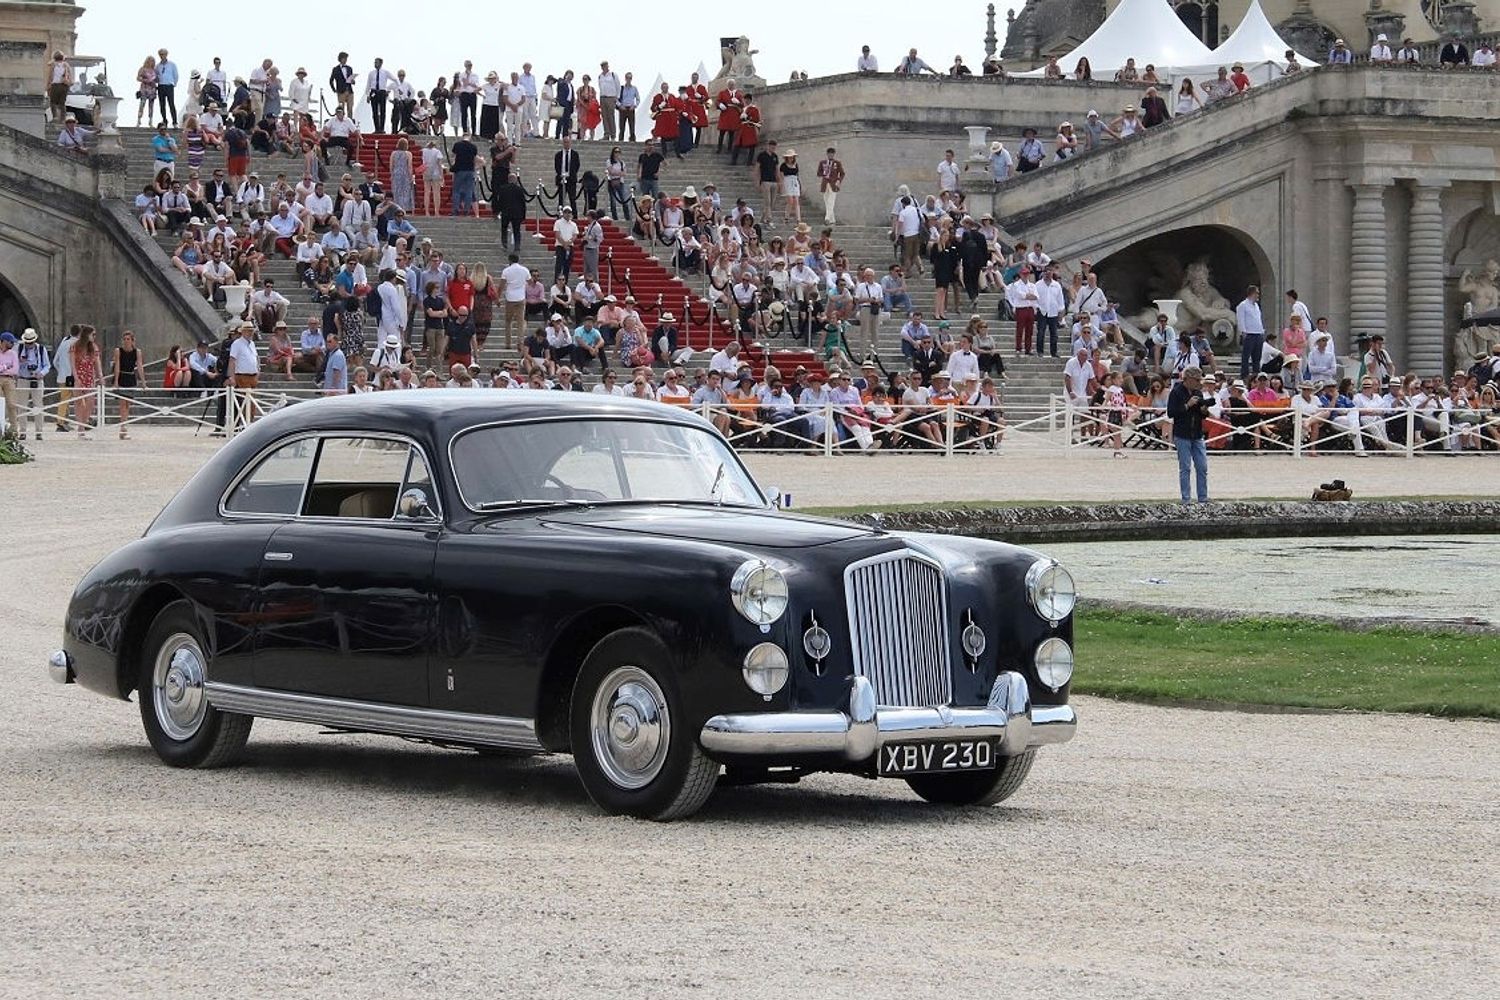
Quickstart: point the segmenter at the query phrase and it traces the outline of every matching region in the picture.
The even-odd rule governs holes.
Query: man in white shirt
[[[1040,282],[1036,283],[1035,288],[1038,298],[1036,309],[1037,326],[1036,353],[1040,357],[1046,349],[1054,359],[1058,356],[1058,333],[1061,317],[1066,307],[1066,296],[1061,284],[1055,280],[1051,267],[1042,269]]]
[[[896,216],[896,234],[900,242],[902,265],[909,274],[921,275],[920,258],[921,236],[923,226],[922,213],[912,198],[903,198],[901,207]]]
[[[732,379],[737,376],[740,365],[738,357],[740,346],[738,340],[731,340],[720,350],[713,355],[709,363],[709,371],[716,372]]]
[[[1375,43],[1371,48],[1369,54],[1369,62],[1373,64],[1380,63],[1391,63],[1395,56],[1388,42],[1387,36],[1383,33],[1378,35]]]
[[[343,148],[346,164],[356,160],[357,148],[356,138],[358,130],[357,124],[345,112],[341,105],[333,117],[325,121],[323,129],[324,136],[320,144],[322,158],[325,165],[329,162],[328,150],[332,147]]]
[[[972,378],[977,382],[980,375],[979,356],[973,350],[972,337],[966,333],[960,337],[959,347],[948,356],[947,367],[954,385],[962,385]]]
[[[1024,267],[1019,270],[1018,277],[1005,288],[1006,299],[1015,315],[1015,349],[1017,354],[1031,354],[1035,328],[1036,309],[1040,301],[1036,285],[1031,279],[1030,268]]]
[[[500,277],[504,287],[504,337],[506,351],[518,346],[525,333],[525,311],[526,288],[530,275],[529,267],[521,263],[517,254],[511,253],[507,267],[502,270]]]
[[[918,56],[917,48],[912,48],[899,64],[895,72],[901,75],[916,76],[925,71],[934,75],[939,75],[937,71]]]
[[[573,210],[569,207],[564,206],[559,217],[553,225],[553,233],[555,240],[555,261],[554,278],[570,276],[573,245],[579,234],[579,228],[574,220]]]
[[[278,321],[284,321],[290,301],[274,289],[274,280],[267,278],[260,289],[253,292],[250,297],[251,317],[262,332],[270,333]]]
[[[1333,349],[1330,335],[1325,332],[1317,332],[1313,336],[1305,366],[1307,379],[1336,383],[1339,372],[1339,360]]]
[[[1385,423],[1390,411],[1390,399],[1381,393],[1378,382],[1371,375],[1366,375],[1361,384],[1361,391],[1353,397],[1353,410],[1346,416],[1355,446],[1356,455],[1364,456],[1362,436],[1367,434],[1384,449],[1389,450],[1396,446],[1389,439]]]
[[[869,44],[862,47],[860,58],[857,61],[857,72],[864,73],[875,73],[879,71],[878,59],[872,54]]]
[[[220,98],[219,104],[226,104],[232,96],[228,89],[228,76],[222,68],[220,56],[212,59],[213,67],[204,74],[204,87],[212,86],[216,88]]]
[[[389,91],[393,109],[393,132],[404,133],[411,131],[414,111],[417,105],[416,89],[406,78],[406,70],[398,69],[395,80]]]
[[[1089,395],[1089,384],[1096,374],[1089,357],[1090,353],[1086,348],[1079,348],[1074,356],[1069,359],[1064,368],[1064,382],[1065,396],[1069,405],[1075,407],[1084,407],[1088,405]]]
[[[304,203],[311,220],[311,224],[314,228],[321,229],[327,228],[333,221],[334,204],[332,198],[326,194],[324,183],[318,182]]]
[[[959,192],[959,183],[963,167],[955,160],[955,153],[953,149],[946,149],[944,159],[938,164],[937,169],[939,192]]]
[[[1241,342],[1240,378],[1247,381],[1260,370],[1262,350],[1265,340],[1265,329],[1259,304],[1260,288],[1252,284],[1248,289],[1246,296],[1236,307],[1236,319]]]
[[[616,138],[617,108],[621,86],[619,78],[611,69],[608,61],[602,61],[600,65],[600,72],[596,82],[599,98],[605,141],[613,142]]]
[[[379,331],[382,339],[395,335],[405,344],[408,313],[408,306],[405,273],[397,269],[390,278],[379,286],[379,296],[381,304]]]
[[[235,389],[254,389],[258,383],[259,357],[253,342],[254,326],[247,322],[239,325],[238,334],[231,343],[229,355],[231,381]]]
[[[212,302],[218,289],[223,285],[233,283],[235,279],[235,272],[222,258],[222,252],[215,248],[211,253],[210,259],[199,267],[198,272],[206,297]]]
[[[539,136],[538,84],[530,62],[525,62],[520,77],[520,82],[526,96],[525,101],[524,115],[526,123],[526,132],[529,137]]]
[[[375,133],[385,133],[388,93],[394,81],[393,75],[383,69],[383,60],[377,56],[374,60],[374,67],[367,75],[364,98],[370,107]]]
[[[303,227],[301,222],[291,211],[291,206],[283,200],[278,207],[276,212],[265,223],[274,234],[274,249],[290,259],[295,255],[295,242],[302,232]]]
[[[504,114],[505,130],[513,144],[520,145],[525,133],[525,113],[526,93],[520,82],[520,74],[512,71],[509,83],[504,87],[502,95],[502,105]]]
[[[482,86],[481,78],[473,69],[472,61],[465,59],[463,72],[459,76],[457,91],[459,110],[458,134],[478,134],[478,121],[477,117],[478,95]]]
[[[333,219],[330,223],[330,229],[321,237],[320,245],[324,253],[330,256],[335,266],[341,266],[344,259],[351,249],[351,244],[348,236],[344,231],[339,220]]]
[[[865,342],[863,353],[868,354],[878,349],[879,325],[885,300],[884,289],[881,284],[877,282],[872,268],[865,268],[860,275],[860,281],[854,286],[852,298],[860,320],[860,328]]]

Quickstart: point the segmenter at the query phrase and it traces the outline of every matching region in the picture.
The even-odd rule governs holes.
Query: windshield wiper
[[[480,512],[491,512],[505,510],[539,507],[584,507],[593,506],[590,501],[574,499],[518,499],[516,500],[499,500],[486,502],[476,505],[474,509]]]
[[[709,494],[709,498],[716,506],[721,505],[722,501],[720,490],[724,480],[726,472],[724,463],[720,461]]]

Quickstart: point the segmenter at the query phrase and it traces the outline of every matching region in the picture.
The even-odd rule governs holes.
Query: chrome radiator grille
[[[874,688],[878,705],[893,707],[932,707],[952,703],[945,578],[942,570],[927,559],[908,552],[895,552],[852,564],[845,570],[845,588],[855,673],[868,679]]]

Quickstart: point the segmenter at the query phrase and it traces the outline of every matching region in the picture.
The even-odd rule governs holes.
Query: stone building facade
[[[1124,142],[995,186],[980,161],[964,177],[971,212],[990,210],[1011,237],[1042,241],[1052,255],[1075,269],[1081,257],[1094,261],[1129,315],[1175,293],[1187,266],[1205,261],[1223,298],[1237,300],[1251,281],[1264,287],[1268,323],[1284,321],[1283,292],[1293,287],[1317,314],[1327,314],[1343,345],[1355,334],[1383,334],[1400,363],[1431,374],[1463,359],[1454,339],[1468,294],[1459,285],[1482,283],[1488,261],[1500,258],[1500,135],[1489,124],[1500,115],[1500,87],[1488,71],[1446,72],[1435,68],[1354,66],[1291,76]],[[946,147],[968,154],[965,126],[982,125],[1014,151],[1023,126],[1036,125],[1048,142],[1063,118],[1080,121],[1090,108],[1114,109],[1139,98],[1139,88],[1111,84],[850,76],[768,89],[761,102],[774,137],[804,147],[837,146],[850,174],[838,204],[850,221],[885,224],[898,184],[924,195],[936,190],[936,165]]]
[[[1394,47],[1402,37],[1410,37],[1418,44],[1435,42],[1440,26],[1465,38],[1500,30],[1500,0],[1450,0],[1423,5],[1423,0],[1262,0],[1262,9],[1284,38],[1300,51],[1312,57],[1327,51],[1335,37],[1342,37],[1356,53],[1366,51],[1377,34],[1386,33]],[[1002,51],[1007,67],[1019,71],[1043,63],[1048,56],[1065,54],[1095,30],[1120,0],[1026,0],[1022,6],[1008,11],[1008,29]],[[1161,0],[1172,5],[1180,17],[1207,46],[1214,47],[1231,33],[1248,8],[1251,0]]]

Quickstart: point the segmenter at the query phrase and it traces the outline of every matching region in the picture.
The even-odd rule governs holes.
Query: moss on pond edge
[[[1074,693],[1171,704],[1417,713],[1446,717],[1500,719],[1500,636],[1395,627],[1354,630],[1329,623],[1273,618],[1246,618],[1218,621],[1148,612],[1082,608],[1074,621],[1077,668],[1072,687]]]
[[[1480,534],[1500,532],[1500,501],[1476,499],[1392,499],[1333,502],[1270,500],[1233,500],[1186,506],[1174,503],[1063,503],[1031,502],[1015,505],[953,503],[907,506],[809,509],[792,513],[819,514],[890,529],[972,535],[1025,544],[1060,542],[1134,540],[1145,530],[1160,531],[1165,521],[1175,538],[1194,539],[1262,537],[1427,534]]]

